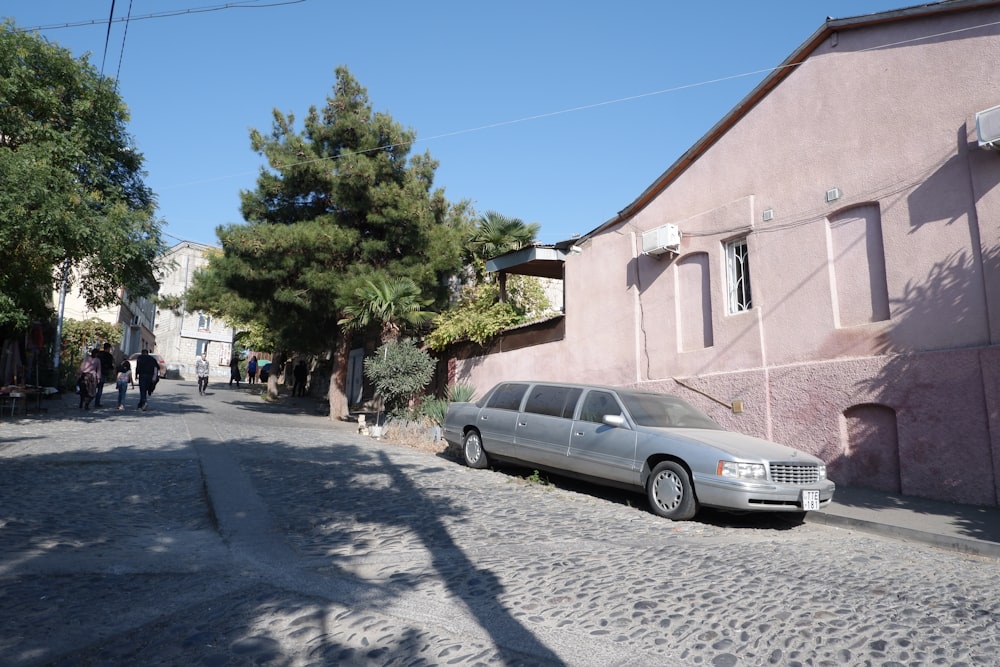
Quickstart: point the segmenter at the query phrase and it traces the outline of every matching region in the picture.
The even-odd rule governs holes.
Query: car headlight
[[[818,466],[817,465],[818,479],[823,480],[827,479],[827,470],[826,465],[822,464]]]
[[[719,461],[717,470],[717,474],[722,477],[743,479],[760,480],[766,480],[766,469],[764,465],[759,463],[744,463],[725,461]]]

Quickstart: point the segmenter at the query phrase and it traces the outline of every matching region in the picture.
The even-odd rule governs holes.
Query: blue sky
[[[182,239],[217,245],[216,226],[240,221],[239,191],[253,188],[261,161],[249,146],[249,128],[269,131],[274,108],[303,119],[311,105],[322,106],[334,85],[334,68],[344,64],[367,90],[373,107],[418,133],[413,152],[429,151],[440,163],[435,182],[451,201],[470,199],[479,213],[491,210],[541,225],[539,241],[551,243],[593,230],[631,202],[763,78],[830,17],[843,18],[919,4],[902,0],[721,0],[706,2],[632,0],[556,2],[521,0],[487,3],[473,0],[340,2],[333,0],[241,0],[116,0],[110,29],[111,0],[1,0],[0,14],[72,51],[119,81],[119,91],[131,111],[130,132],[146,159],[147,183],[156,194],[170,245]]]

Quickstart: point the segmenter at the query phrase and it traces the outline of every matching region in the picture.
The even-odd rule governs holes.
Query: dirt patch
[[[435,429],[435,425],[428,423],[391,421],[383,427],[381,439],[384,441],[409,447],[430,453],[453,456],[455,452],[444,439],[439,437],[439,429]]]

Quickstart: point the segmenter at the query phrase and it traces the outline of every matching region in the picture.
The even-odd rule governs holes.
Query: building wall
[[[182,313],[178,316],[169,310],[161,308],[158,312],[156,326],[158,346],[156,351],[163,356],[168,368],[168,376],[190,379],[195,378],[194,365],[201,349],[207,350],[208,359],[211,363],[211,376],[228,379],[230,374],[229,363],[232,356],[233,330],[221,320],[208,318],[202,313]],[[208,263],[209,254],[216,250],[212,246],[186,241],[173,246],[165,256],[169,269],[161,281],[160,295],[182,295],[192,283],[194,274]]]
[[[518,377],[626,385],[679,394],[705,409],[728,428],[784,442],[823,457],[840,483],[972,504],[997,505],[1000,453],[998,341],[1000,334],[1000,156],[976,147],[974,113],[1000,104],[1000,10],[994,7],[921,17],[919,11],[903,22],[846,27],[829,35],[805,60],[639,210],[588,235],[581,254],[566,257],[566,337],[562,341],[460,361],[455,374],[485,391],[496,381]],[[725,243],[745,236],[750,260],[752,309],[729,313]],[[683,235],[679,256],[642,256],[641,233],[667,223],[679,225]],[[840,196],[827,202],[827,192],[836,189]]]
[[[122,303],[95,310],[89,309],[81,294],[77,277],[72,287],[67,289],[63,301],[63,320],[71,319],[81,321],[94,318],[112,325],[120,326],[123,333],[121,342],[113,352],[117,362],[142,349],[155,350],[156,341],[154,331],[156,310],[151,300],[145,298],[134,299],[122,290]],[[58,291],[53,294],[53,303],[59,308],[60,295]]]

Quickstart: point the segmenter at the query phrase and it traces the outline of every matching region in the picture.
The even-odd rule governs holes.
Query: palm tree
[[[433,313],[422,310],[429,302],[422,299],[419,288],[411,279],[405,277],[392,279],[379,277],[374,280],[368,279],[355,292],[357,299],[355,303],[344,307],[344,317],[337,322],[348,331],[362,330],[374,324],[381,327],[380,342],[397,341],[406,326],[418,326],[433,317]]]
[[[474,232],[468,243],[468,249],[473,258],[484,261],[513,250],[518,250],[531,244],[535,239],[540,227],[539,223],[525,223],[522,219],[505,216],[494,211],[489,211],[481,216]]]
[[[525,223],[522,219],[505,216],[494,211],[489,211],[481,216],[467,246],[472,258],[477,281],[489,281],[485,276],[485,261],[511,251],[518,250],[533,243],[540,228],[539,223]],[[500,272],[499,276],[500,302],[507,302],[507,276],[505,272]]]

